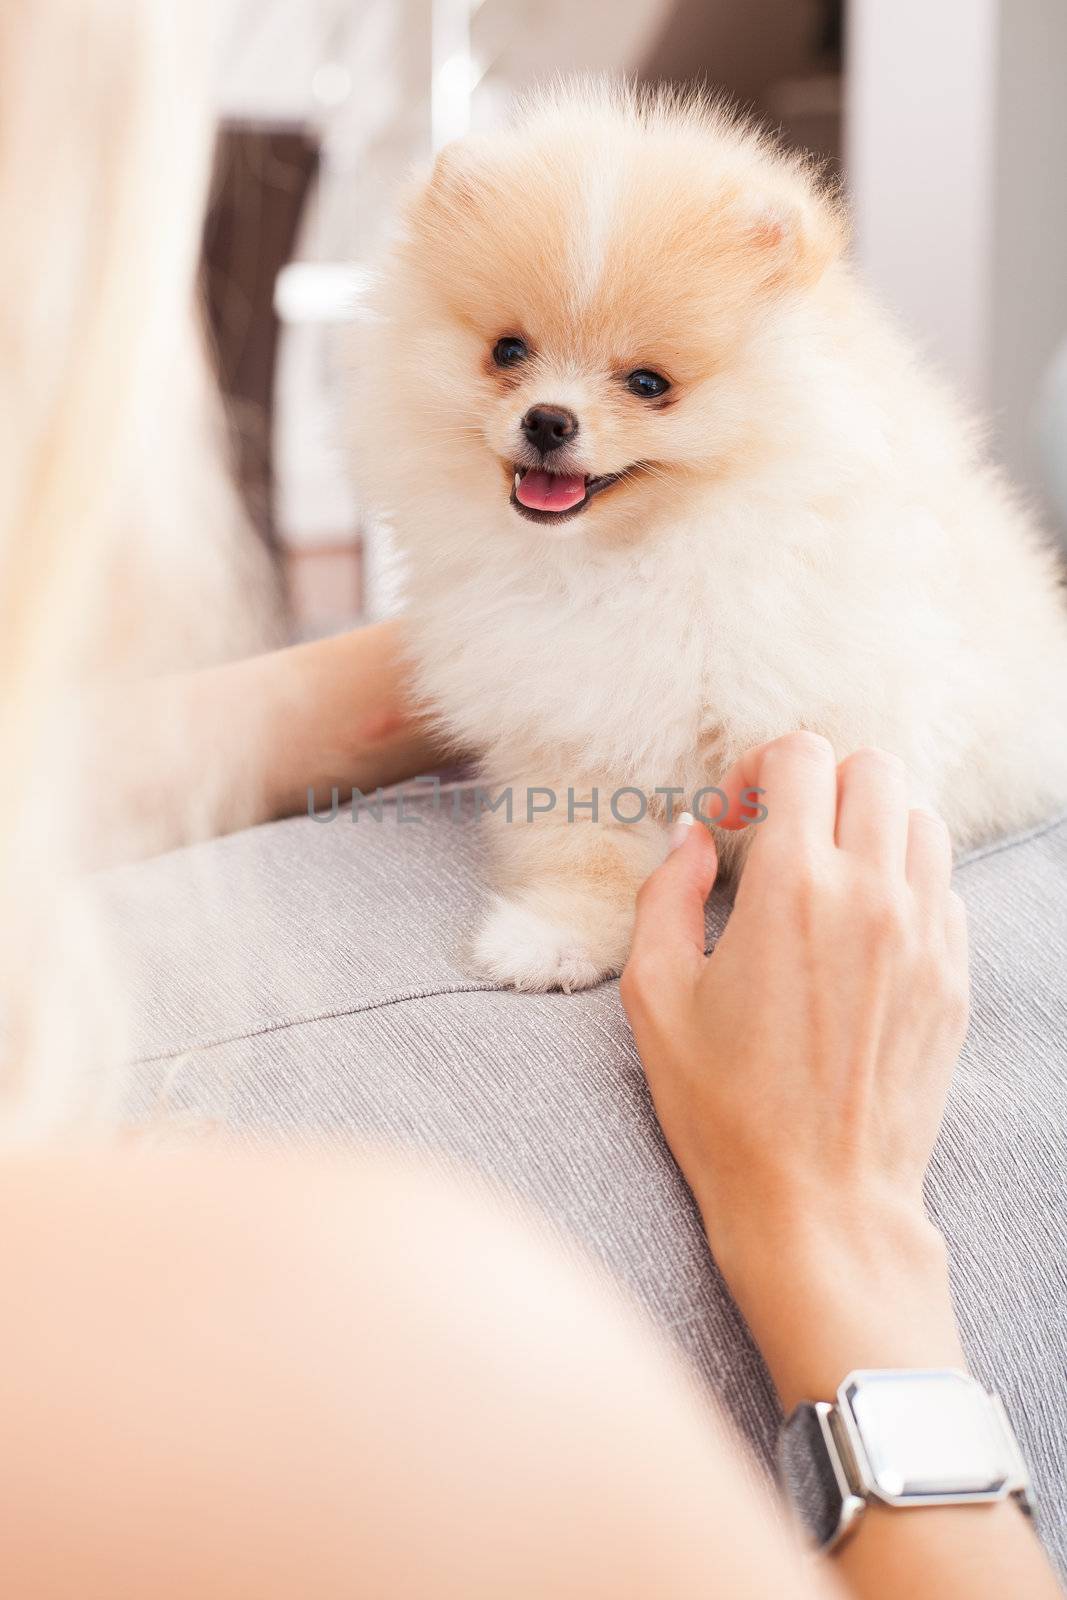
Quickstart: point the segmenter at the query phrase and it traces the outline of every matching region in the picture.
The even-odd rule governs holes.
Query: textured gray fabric
[[[767,1452],[778,1419],[770,1383],[706,1251],[691,1201],[659,1134],[613,982],[583,995],[521,996],[470,981],[457,958],[481,897],[477,828],[424,809],[421,823],[294,819],[110,873],[100,880],[122,962],[137,997],[137,1115],[148,1115],[154,1103],[219,1119],[241,1136],[384,1140],[464,1160],[524,1196],[604,1262],[679,1345],[758,1450]],[[1067,1242],[1063,1166],[1067,1117],[1067,818],[1017,840],[977,853],[956,870],[972,918],[974,1019],[929,1181],[930,1204],[949,1241],[961,1321],[975,1371],[1003,1395],[1037,1479],[1045,1541],[1067,1569]],[[709,941],[722,928],[727,906],[716,896],[709,907]]]

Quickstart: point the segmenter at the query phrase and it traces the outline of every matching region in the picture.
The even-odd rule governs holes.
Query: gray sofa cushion
[[[660,1136],[613,982],[583,995],[519,996],[468,979],[456,957],[482,896],[477,828],[422,805],[420,822],[293,819],[109,873],[100,884],[135,1003],[135,1114],[146,1118],[158,1107],[216,1119],[239,1136],[385,1140],[463,1161],[510,1186],[601,1259],[677,1343],[759,1451],[767,1452],[778,1417],[770,1382],[707,1254],[692,1203]],[[1063,1166],[1067,1117],[1067,818],[977,853],[956,869],[971,916],[974,986],[973,1021],[930,1177],[929,1202],[949,1241],[961,1321],[974,1369],[1002,1393],[1036,1474],[1046,1542],[1067,1569],[1067,1242]],[[726,902],[714,895],[708,910],[709,946],[726,919]]]

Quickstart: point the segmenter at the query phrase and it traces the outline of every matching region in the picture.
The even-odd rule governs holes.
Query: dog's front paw
[[[591,987],[620,970],[624,956],[610,949],[606,940],[599,949],[596,942],[578,932],[574,928],[520,902],[499,897],[471,945],[471,962],[480,974],[523,991],[542,992],[557,989],[571,992]]]

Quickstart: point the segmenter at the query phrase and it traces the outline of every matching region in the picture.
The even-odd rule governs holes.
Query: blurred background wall
[[[1039,450],[1037,411],[1043,381],[1067,332],[1067,4],[1059,0],[711,0],[451,0],[230,0],[226,50],[219,77],[220,162],[204,267],[247,496],[285,579],[294,633],[324,632],[388,605],[388,576],[378,568],[378,544],[360,525],[339,439],[339,324],[388,216],[391,194],[410,167],[468,128],[490,126],[527,85],[559,71],[626,73],[648,82],[709,83],[844,174],[855,209],[857,256],[869,279],[971,400],[993,416],[993,446],[1032,495],[1045,498],[1049,475]]]
[[[883,0],[850,0],[846,75],[845,164],[856,224],[856,253],[873,285],[907,322],[970,400],[992,418],[994,447],[1019,483],[1043,501],[1050,518],[1063,521],[1067,512],[1049,497],[1050,464],[1040,456],[1040,408],[1044,379],[1067,330],[1067,10],[1063,0]]]

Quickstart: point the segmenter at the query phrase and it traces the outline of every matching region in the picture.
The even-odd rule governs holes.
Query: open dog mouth
[[[621,472],[599,475],[569,474],[515,466],[510,504],[521,514],[532,520],[543,522],[556,522],[569,519],[585,510],[593,498],[625,475]]]

